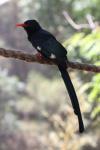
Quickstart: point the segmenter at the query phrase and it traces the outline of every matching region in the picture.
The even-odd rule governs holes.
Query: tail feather
[[[66,72],[66,68],[65,68],[60,65],[58,65],[59,71],[61,72],[61,76],[62,76],[64,82],[69,94],[71,101],[74,111],[75,114],[77,115],[79,124],[79,131],[81,134],[84,130],[84,126],[81,113],[79,104],[75,91],[72,83],[69,75],[67,71]]]

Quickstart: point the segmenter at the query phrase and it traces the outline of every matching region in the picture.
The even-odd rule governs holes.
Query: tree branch
[[[63,11],[62,13],[65,18],[67,21],[74,29],[79,31],[80,30],[85,29],[89,29],[94,30],[98,25],[98,23],[97,22],[93,22],[93,18],[92,17],[89,13],[86,17],[88,23],[86,24],[77,24],[70,16],[67,11]]]
[[[93,20],[93,19],[92,15],[88,14],[87,13],[86,18],[91,29],[94,30],[96,28],[96,24]]]
[[[2,48],[0,48],[0,55],[4,57],[14,58],[16,59],[23,60],[27,62],[35,62],[43,64],[55,65],[54,64],[56,65],[56,61],[55,59],[51,60],[45,58],[39,59],[36,54],[34,55],[22,52],[22,51],[11,50],[7,50]],[[67,64],[67,66],[66,67],[75,69],[88,71],[98,73],[100,73],[100,66],[97,66],[88,64],[84,64],[77,62],[72,62],[68,61]]]
[[[63,14],[65,18],[72,27],[77,30],[80,30],[85,28],[89,28],[89,25],[87,24],[78,24],[73,21],[75,20],[72,20],[72,19],[69,15],[67,11],[63,11],[62,14]]]

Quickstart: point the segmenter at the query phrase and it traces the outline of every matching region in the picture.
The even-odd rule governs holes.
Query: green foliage
[[[82,20],[83,17],[85,20],[85,16],[88,14],[91,14],[94,18],[94,19],[98,21],[99,19],[100,21],[100,15],[99,11],[100,7],[99,9],[100,3],[100,1],[98,0],[92,0],[82,1],[77,0],[73,1],[74,12],[75,14],[74,15],[76,16],[77,20]]]
[[[91,90],[89,94],[89,98],[90,102],[92,102],[95,106],[92,113],[92,118],[93,118],[99,115],[100,113],[100,74],[98,74],[94,76],[91,83]]]
[[[72,58],[77,59],[77,57],[80,61],[82,60],[86,62],[87,60],[87,62],[96,63],[94,64],[98,63],[98,61],[100,58],[100,49],[99,51],[100,43],[100,30],[98,27],[96,30],[91,33],[87,35],[84,34],[86,33],[77,33],[75,34],[70,38],[63,43],[66,48],[67,46],[67,48],[69,52],[69,56]]]
[[[86,33],[77,33],[63,43],[66,48],[67,46],[67,48],[69,52],[69,58],[81,61],[86,63],[87,62],[98,65],[100,65],[100,28],[97,28],[96,30],[87,35],[84,34]],[[88,100],[94,105],[93,110],[92,116],[94,116],[100,113],[100,104],[99,106],[100,100],[100,74],[96,74],[88,77],[86,74],[86,79],[87,77],[89,82],[88,82],[85,87],[89,87],[87,88],[88,96]],[[95,106],[94,104],[95,102]]]
[[[91,102],[95,101],[99,103],[100,103],[100,75],[98,74],[94,76],[91,83],[91,92],[89,96],[90,101],[93,101]]]

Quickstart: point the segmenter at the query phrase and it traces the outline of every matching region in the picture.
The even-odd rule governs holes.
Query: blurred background
[[[62,80],[56,66],[43,65],[34,63],[27,63],[22,61],[11,59],[7,59],[0,56],[0,150],[71,150],[100,150],[100,74],[69,69],[69,72],[76,90],[80,104],[84,120],[85,128],[85,133],[81,135],[78,134],[78,126],[77,117],[75,117],[69,98]],[[17,29],[15,26],[16,23],[20,23],[28,19],[35,19],[39,21],[42,26],[56,36],[57,39],[67,48],[69,60],[82,62],[100,65],[100,19],[100,0],[86,0],[88,1],[71,0],[0,0],[0,47],[7,49],[13,49],[22,50],[28,53],[36,53],[36,52],[28,41],[26,34],[23,29]]]

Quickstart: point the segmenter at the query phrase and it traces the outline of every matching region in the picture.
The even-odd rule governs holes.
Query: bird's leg
[[[56,65],[56,60],[55,59],[53,60],[44,56],[44,55],[39,52],[35,54],[35,58],[37,62],[40,62],[42,64],[54,64],[55,63]],[[51,62],[51,60],[52,60],[52,61]]]
[[[41,61],[45,58],[44,57],[40,52],[36,53],[35,55],[37,59],[37,60]]]

